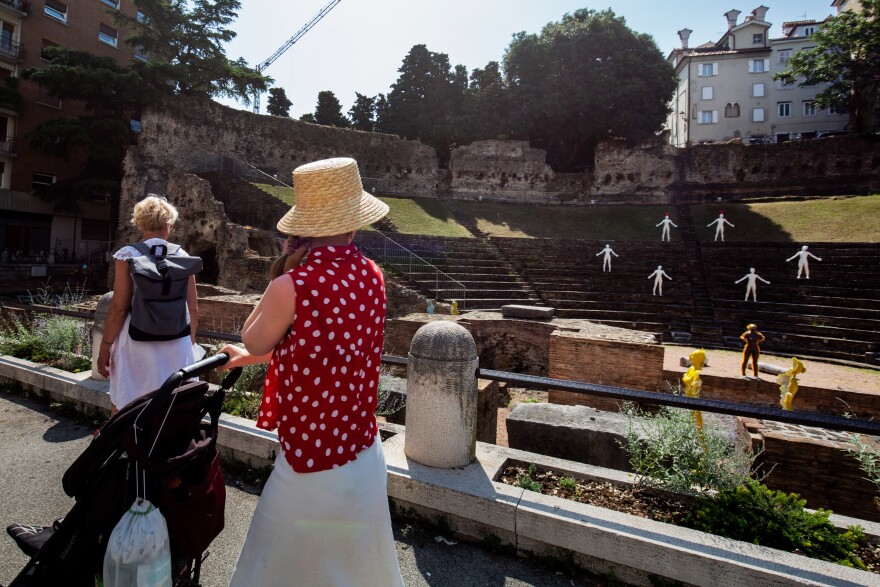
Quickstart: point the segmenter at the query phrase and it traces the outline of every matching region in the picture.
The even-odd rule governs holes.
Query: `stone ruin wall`
[[[328,127],[288,118],[260,115],[227,107],[214,102],[181,98],[162,109],[154,109],[144,113],[139,144],[142,155],[154,165],[171,167],[190,172],[214,172],[220,168],[222,158],[224,170],[236,164],[242,174],[249,169],[244,163],[252,165],[288,184],[292,181],[292,170],[300,165],[323,158],[346,156],[358,161],[366,189],[384,194],[398,194],[410,196],[434,196],[443,176],[434,149],[415,141],[407,141],[391,135]]]

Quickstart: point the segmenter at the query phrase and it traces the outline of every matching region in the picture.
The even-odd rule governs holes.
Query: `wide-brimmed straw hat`
[[[350,158],[332,158],[302,165],[293,171],[293,179],[296,204],[277,224],[277,228],[284,234],[311,237],[330,236],[348,233],[377,221],[388,213],[389,206],[364,190],[356,161]]]

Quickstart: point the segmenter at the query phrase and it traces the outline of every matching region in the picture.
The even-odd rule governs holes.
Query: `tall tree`
[[[316,122],[321,125],[345,128],[349,126],[349,121],[342,113],[341,104],[332,91],[326,90],[318,93],[318,100],[314,116]]]
[[[450,147],[456,141],[457,116],[461,111],[463,100],[462,95],[467,86],[467,70],[462,66],[456,66],[455,71],[451,69],[447,54],[430,52],[425,45],[415,45],[405,57],[399,70],[400,74],[387,97],[388,107],[386,120],[387,130],[406,138],[419,139],[434,147],[442,162],[448,159]]]
[[[798,52],[786,63],[786,70],[775,75],[774,79],[802,87],[826,85],[815,97],[814,101],[817,106],[824,109],[833,108],[842,112],[850,112],[852,130],[859,132],[871,130],[874,125],[874,112],[880,100],[880,0],[862,0],[862,12],[845,11],[827,21],[811,36],[812,48]]]
[[[385,94],[380,93],[373,98],[375,106],[374,108],[375,116],[374,131],[381,133],[391,133],[388,121],[389,115],[389,105]]]
[[[226,56],[224,45],[237,35],[227,27],[236,17],[241,5],[238,0],[132,0],[143,17],[133,18],[117,11],[114,15],[116,22],[131,31],[126,42],[139,49],[139,53],[147,57],[148,61],[137,61],[131,66],[155,86],[175,93],[205,97],[229,97],[248,105],[255,91],[265,91],[270,78],[249,67],[243,58],[232,60]]]
[[[507,137],[509,124],[508,117],[507,89],[504,83],[498,61],[491,61],[483,68],[475,68],[470,74],[470,83],[467,93],[466,109],[464,121],[461,125],[465,133],[464,142],[470,142],[481,139],[502,139]]]
[[[673,68],[665,59],[650,36],[636,33],[627,27],[624,19],[609,9],[600,11],[580,9],[544,27],[539,35],[522,32],[515,35],[505,54],[504,67],[510,94],[511,120],[516,123],[518,135],[547,150],[550,163],[557,169],[576,170],[591,165],[593,147],[602,138],[619,137],[635,141],[644,140],[659,131],[665,119],[676,80]]]
[[[365,131],[373,131],[375,124],[375,98],[369,97],[356,92],[356,98],[355,102],[349,111],[349,116],[353,128]]]
[[[65,100],[77,100],[83,102],[92,114],[80,117],[63,117],[49,120],[37,126],[26,138],[34,150],[65,159],[77,153],[85,156],[83,167],[76,177],[62,179],[37,195],[55,203],[56,209],[72,212],[77,210],[81,199],[97,194],[117,195],[121,173],[121,162],[126,148],[131,142],[130,118],[144,106],[159,99],[161,95],[158,90],[143,80],[138,72],[121,66],[113,59],[70,50],[60,47],[48,47],[44,53],[49,62],[46,68],[29,68],[23,72],[24,79],[33,81],[48,89],[51,94]]]
[[[289,110],[293,103],[288,98],[284,89],[280,87],[275,87],[270,89],[269,90],[269,96],[267,104],[267,113],[270,115],[282,117],[289,117]]]

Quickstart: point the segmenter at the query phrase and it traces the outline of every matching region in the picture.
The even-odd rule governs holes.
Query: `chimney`
[[[723,15],[727,18],[728,24],[728,28],[731,29],[737,25],[737,21],[738,17],[742,12],[738,10],[732,9]]]
[[[681,40],[681,49],[688,49],[688,43],[689,37],[693,31],[686,28],[678,31],[678,35]]]
[[[755,20],[764,22],[765,20],[766,14],[769,9],[768,7],[762,5],[757,8],[753,10],[752,15]]]

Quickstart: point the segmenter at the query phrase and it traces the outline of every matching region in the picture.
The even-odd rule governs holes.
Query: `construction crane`
[[[261,72],[268,68],[271,65],[325,16],[337,5],[342,1],[340,0],[331,0],[328,4],[323,7],[319,12],[270,56],[265,60],[256,66],[256,71]],[[253,109],[254,113],[259,113],[260,105],[260,92],[256,92],[254,96],[253,105]]]

